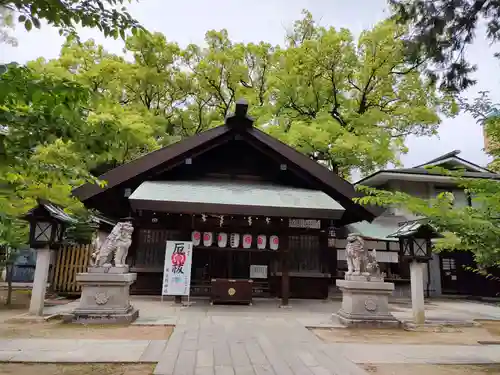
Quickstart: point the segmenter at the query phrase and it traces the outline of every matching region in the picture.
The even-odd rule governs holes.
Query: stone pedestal
[[[389,312],[388,299],[394,289],[394,283],[385,282],[380,278],[368,281],[368,278],[364,276],[350,276],[350,280],[337,280],[336,284],[342,292],[342,307],[337,313],[339,319],[342,324],[348,327],[363,327],[361,326],[395,328],[400,326],[400,322]]]
[[[136,280],[137,274],[128,272],[128,267],[123,267],[119,268],[115,267],[108,268],[102,267],[90,267],[87,273],[80,273],[76,275],[76,280],[82,287],[82,292],[79,305],[70,316],[64,317],[66,321],[70,321],[78,323],[95,323],[99,324],[106,323],[129,323],[135,320],[139,316],[139,311],[130,304],[129,291],[130,285]]]

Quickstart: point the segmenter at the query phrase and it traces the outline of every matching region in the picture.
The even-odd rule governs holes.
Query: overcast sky
[[[254,0],[245,2],[234,0],[193,0],[187,1],[141,0],[128,6],[130,13],[142,23],[148,30],[162,32],[169,40],[176,41],[181,45],[192,43],[202,43],[205,32],[210,29],[227,29],[232,40],[240,42],[257,42],[262,40],[275,44],[282,43],[285,32],[295,20],[300,18],[302,9],[308,9],[323,26],[346,27],[356,34],[364,29],[372,27],[376,23],[387,16],[386,0],[355,0],[348,2],[344,0]],[[462,151],[461,157],[482,165],[487,163],[488,159],[483,150],[482,130],[472,117],[463,114],[453,119],[444,119],[438,137],[426,138],[409,138],[407,144],[410,150],[408,154],[401,157],[405,167],[417,165],[450,151],[457,149]],[[58,56],[63,39],[56,30],[45,25],[41,30],[34,30],[28,34],[20,24],[14,34],[20,43],[16,48],[0,44],[0,62],[16,61],[22,63],[39,57],[54,58]],[[475,74],[478,84],[466,94],[473,98],[478,91],[489,90],[494,101],[500,102],[499,77],[498,73],[499,63],[492,55],[497,50],[490,47],[481,34],[476,42],[469,50],[470,60],[478,64],[480,70]],[[121,53],[123,42],[104,38],[97,32],[85,29],[81,34],[84,39],[93,38],[112,52]]]

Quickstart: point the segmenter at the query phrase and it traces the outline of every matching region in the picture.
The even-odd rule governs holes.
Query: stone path
[[[11,340],[0,340],[0,361],[17,362],[61,362],[59,363],[112,362],[135,363],[139,362],[154,363],[159,361],[168,341],[166,340],[103,340],[83,339],[79,340],[63,339],[13,339]]]
[[[154,374],[159,375],[296,375],[330,374],[339,375],[361,375],[367,373],[341,354],[327,351],[327,346],[308,330],[293,319],[269,318],[264,319],[208,316],[176,327],[156,368]]]
[[[0,340],[0,361],[19,362],[44,362],[79,363],[86,362],[157,363],[155,375],[327,375],[367,375],[357,364],[365,363],[437,363],[441,364],[474,363],[500,363],[500,346],[401,345],[342,343],[325,343],[304,327],[331,324],[330,315],[335,305],[311,301],[297,302],[292,309],[279,309],[270,302],[263,302],[257,307],[233,307],[225,306],[209,307],[199,303],[187,308],[157,301],[139,300],[133,303],[141,310],[141,316],[134,324],[158,325],[165,324],[177,324],[170,340],[113,340],[17,339]],[[429,310],[436,318],[457,317],[470,320],[473,316],[484,318],[500,318],[500,308],[469,303],[434,303],[429,306]],[[46,308],[48,316],[72,306]],[[401,306],[397,314],[408,314],[407,307]]]
[[[494,346],[357,344],[351,343],[324,343],[305,328],[296,323],[282,319],[265,319],[258,322],[251,318],[208,317],[177,328],[169,340],[109,340],[31,339],[0,340],[0,361],[19,362],[95,363],[104,362],[131,363],[157,363],[155,375],[227,375],[317,375],[361,375],[367,373],[355,364],[408,363],[464,364],[469,363],[500,363],[500,346]]]
[[[327,352],[342,355],[355,363],[371,363],[375,364],[388,363],[407,363],[420,364],[424,363],[443,364],[469,364],[500,363],[500,346],[496,345],[486,346],[476,345],[472,346],[462,345],[415,345],[405,344],[401,345],[381,344],[365,344],[349,343],[343,344],[328,344],[327,348]]]
[[[176,369],[182,369],[186,366],[200,373],[232,372],[220,368],[233,366],[237,374],[246,371],[250,374],[259,373],[254,371],[253,366],[258,370],[265,368],[269,370],[266,374],[282,373],[291,374],[305,374],[326,373],[324,369],[333,368],[330,373],[337,374],[343,364],[356,373],[362,374],[344,361],[346,359],[355,363],[416,363],[457,364],[464,363],[500,363],[500,346],[426,345],[407,345],[338,343],[326,344],[321,342],[313,343],[307,339],[291,344],[289,335],[282,339],[272,340],[260,334],[253,334],[250,339],[228,339],[227,345],[211,338],[195,339],[193,332],[188,330],[173,335],[168,346],[166,340],[109,340],[31,339],[0,340],[0,361],[11,362],[41,362],[80,363],[84,362],[151,363],[159,363],[157,374],[168,373],[167,369],[175,369],[176,361],[194,358],[190,366],[183,364]],[[187,354],[180,355],[178,347],[184,347]]]

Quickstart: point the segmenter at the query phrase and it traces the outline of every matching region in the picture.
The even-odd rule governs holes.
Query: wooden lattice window
[[[166,244],[166,240],[180,240],[182,236],[179,231],[172,231],[161,229],[139,229],[137,237],[137,245],[133,265],[137,267],[145,266],[156,267],[163,267],[164,263]]]
[[[301,235],[297,236],[289,236],[290,264],[290,271],[305,272],[322,272],[323,268],[321,263],[320,250],[320,243],[319,236],[315,235]]]

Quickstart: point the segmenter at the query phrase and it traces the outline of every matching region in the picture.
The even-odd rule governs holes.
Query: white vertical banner
[[[166,295],[181,296],[188,296],[190,292],[191,266],[192,264],[192,250],[193,252],[192,242],[180,241],[167,241],[166,246],[164,267],[162,293],[162,296]]]

